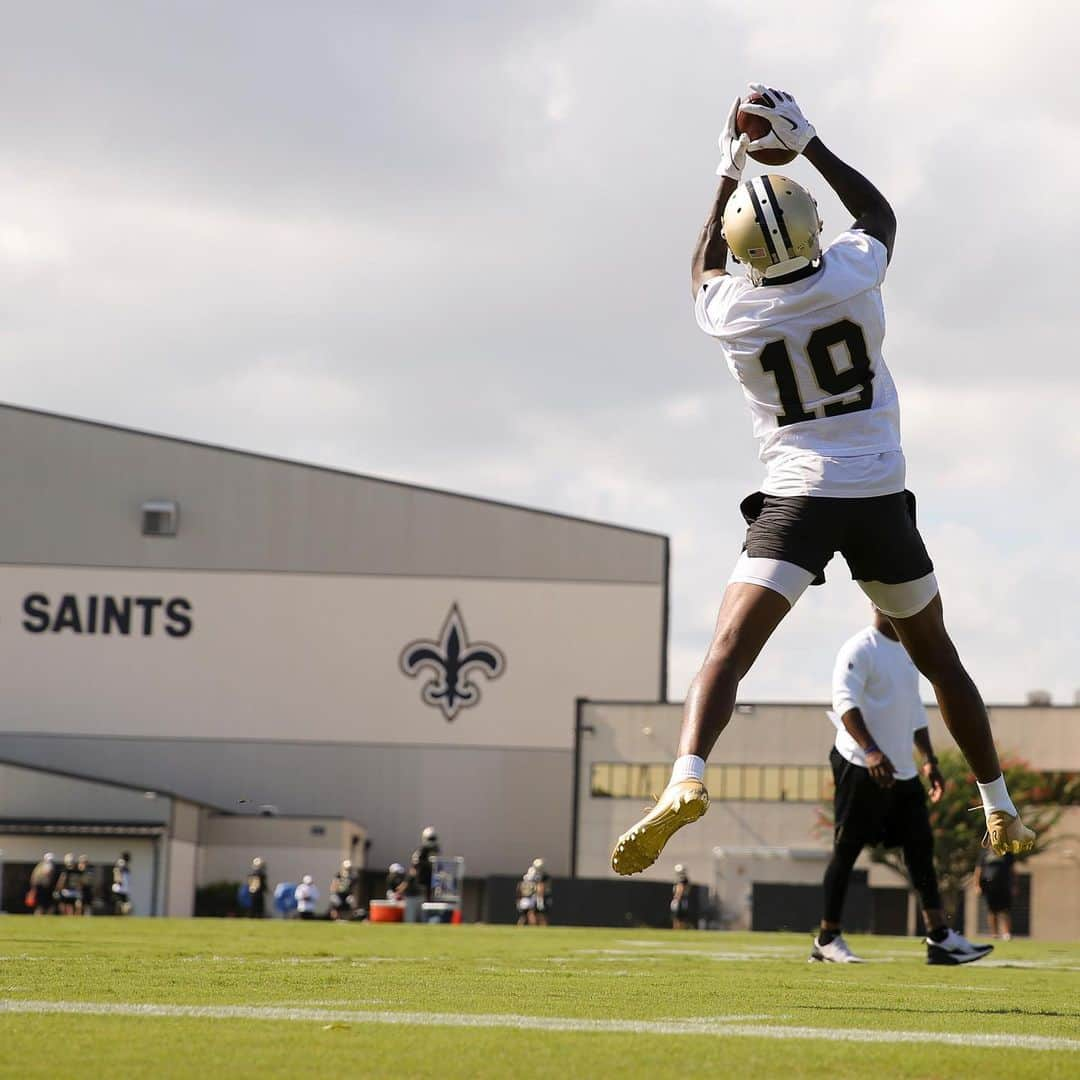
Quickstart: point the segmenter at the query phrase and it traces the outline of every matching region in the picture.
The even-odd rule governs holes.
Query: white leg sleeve
[[[793,606],[813,580],[815,575],[809,571],[792,563],[767,558],[751,557],[744,551],[737,562],[728,584],[738,582],[762,586],[780,594]]]
[[[860,587],[876,607],[887,616],[900,619],[911,617],[925,608],[937,594],[939,590],[935,575],[931,573],[922,578],[900,584],[888,584],[876,581],[857,581]]]

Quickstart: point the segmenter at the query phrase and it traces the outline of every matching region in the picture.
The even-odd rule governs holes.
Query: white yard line
[[[699,948],[689,944],[683,939],[676,941],[667,940],[663,941],[644,939],[617,939],[615,944],[631,946],[638,949],[674,952],[681,954],[696,953],[707,954],[712,948],[707,944]],[[733,944],[727,947],[731,950],[742,950],[755,954],[764,953],[787,954],[797,947],[790,944],[775,945],[750,943],[745,945]]]
[[[475,1014],[336,1010],[326,1009],[213,1005],[186,1005],[0,1000],[0,1013],[76,1015],[229,1020],[298,1021],[349,1024],[374,1024],[466,1028],[498,1028],[583,1033],[617,1033],[684,1036],[703,1035],[790,1040],[812,1040],[869,1043],[928,1043],[985,1048],[1017,1048],[1036,1051],[1080,1051],[1080,1039],[1027,1035],[823,1028],[744,1022],[761,1017],[723,1016],[709,1018],[659,1021],[525,1016],[512,1014]]]
[[[803,961],[807,958],[807,951],[788,951],[784,957],[771,953],[700,951],[696,950],[669,950],[657,952],[606,948],[600,949],[577,950],[579,954],[596,963],[657,963],[676,956],[687,956],[715,962],[774,961],[780,962]],[[876,963],[892,963],[895,959],[880,952],[867,955],[867,960]],[[920,956],[917,952],[901,954],[905,957]],[[567,963],[570,959],[556,959],[550,962]]]
[[[1070,963],[1049,960],[1045,961],[1028,961],[1016,959],[997,958],[980,961],[980,966],[987,968],[1007,968],[1070,971],[1080,971],[1080,967]]]
[[[379,998],[355,998],[355,999],[307,1000],[282,1001],[275,1003],[274,1007],[289,1006],[308,1008],[315,1006],[325,1007],[330,1006],[341,1006],[354,1008],[358,1006],[373,1005],[384,1005],[395,1004],[391,999]],[[259,1008],[265,1006],[252,1003],[251,1008]]]

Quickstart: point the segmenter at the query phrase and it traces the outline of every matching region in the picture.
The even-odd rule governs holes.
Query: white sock
[[[674,764],[670,784],[689,779],[693,779],[704,782],[705,759],[695,755],[685,755],[676,759]]]
[[[1008,792],[1004,776],[1002,775],[988,784],[976,783],[982,799],[985,816],[989,817],[990,813],[997,810],[1003,811],[1015,817],[1019,816]]]

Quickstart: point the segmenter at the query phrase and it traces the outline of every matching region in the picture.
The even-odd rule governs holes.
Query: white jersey
[[[862,750],[843,725],[841,717],[853,708],[859,709],[868,730],[878,747],[894,764],[896,780],[913,779],[917,774],[913,757],[913,732],[927,726],[926,712],[920,697],[918,672],[903,645],[889,638],[872,626],[857,633],[841,647],[834,666],[832,699],[834,711],[828,715],[837,729],[835,747],[848,762],[866,768],[866,759]]]
[[[825,250],[819,271],[787,284],[754,286],[748,278],[725,275],[706,281],[696,298],[695,313],[700,328],[720,341],[730,370],[741,386],[750,409],[766,478],[761,490],[770,495],[860,498],[892,494],[905,489],[905,462],[901,451],[898,396],[881,353],[886,323],[880,289],[888,265],[885,245],[865,232],[853,230],[842,234]]]
[[[320,897],[319,889],[315,886],[302,883],[296,887],[294,894],[298,912],[302,913],[314,911]]]

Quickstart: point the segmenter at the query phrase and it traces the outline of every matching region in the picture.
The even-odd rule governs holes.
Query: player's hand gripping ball
[[[762,116],[739,109],[736,119],[736,131],[740,134],[746,134],[752,143],[766,138],[772,131],[772,124]],[[777,148],[767,149],[748,150],[749,155],[759,163],[772,166],[785,165],[794,160],[798,155],[797,151]],[[766,104],[766,99],[759,93],[752,93],[745,101],[751,104]]]

